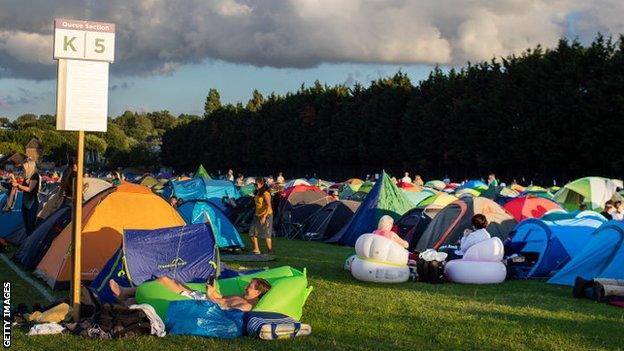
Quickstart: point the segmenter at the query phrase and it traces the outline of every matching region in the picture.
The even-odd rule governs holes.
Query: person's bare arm
[[[401,238],[396,234],[393,234],[392,239],[395,242],[402,246],[402,247],[407,249],[409,247],[409,243]]]
[[[11,176],[11,182],[13,187],[23,191],[26,192],[32,192],[38,185],[38,181],[36,180],[31,180],[28,185],[29,186],[21,185],[17,182],[17,181],[14,176]]]

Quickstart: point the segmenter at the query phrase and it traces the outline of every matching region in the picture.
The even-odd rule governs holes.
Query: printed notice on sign
[[[108,62],[74,60],[59,60],[57,107],[57,129],[72,131],[98,131],[105,132],[107,128],[108,100],[108,84],[109,66]]]

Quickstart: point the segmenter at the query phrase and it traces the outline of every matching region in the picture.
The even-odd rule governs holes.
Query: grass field
[[[548,285],[538,281],[512,281],[493,286],[471,286],[451,284],[433,285],[412,282],[396,285],[369,284],[356,281],[342,267],[343,261],[351,252],[350,248],[298,241],[277,240],[275,252],[278,259],[268,266],[289,265],[301,269],[307,266],[310,284],[315,288],[305,306],[302,321],[313,326],[312,336],[291,341],[266,342],[246,337],[233,340],[218,340],[195,337],[143,337],[135,339],[108,341],[87,340],[70,335],[27,337],[24,332],[15,330],[13,337],[13,347],[17,350],[253,350],[265,349],[286,350],[469,350],[547,350],[624,349],[624,310],[586,300],[572,299],[569,288]],[[13,282],[13,304],[24,302],[30,305],[42,300],[41,296],[0,263],[0,276]],[[263,266],[249,264],[244,267]]]

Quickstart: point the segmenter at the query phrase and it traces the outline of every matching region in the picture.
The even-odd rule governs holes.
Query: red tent
[[[561,209],[561,206],[557,203],[549,199],[531,195],[515,197],[514,199],[506,203],[503,207],[519,222],[524,219],[529,218],[540,218],[548,211],[554,209]]]

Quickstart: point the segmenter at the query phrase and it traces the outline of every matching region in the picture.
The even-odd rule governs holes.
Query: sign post
[[[115,31],[115,24],[109,23],[63,19],[55,19],[54,46],[54,59],[58,59],[57,96],[57,105],[56,124],[57,130],[78,131],[77,160],[77,168],[74,187],[73,198],[71,268],[71,299],[74,321],[78,322],[80,318],[81,264],[82,206],[84,159],[84,131],[106,132],[107,126],[108,104],[108,86],[109,64],[114,61]]]

